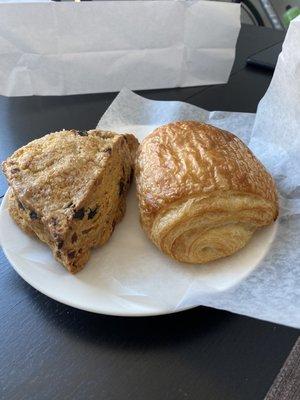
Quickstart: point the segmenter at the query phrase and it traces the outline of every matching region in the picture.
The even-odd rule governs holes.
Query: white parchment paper
[[[236,42],[240,27],[240,5],[220,2],[196,0],[158,1],[117,1],[25,3],[0,3],[0,94],[8,96],[43,95],[61,95],[119,91],[125,86],[131,89],[148,89],[202,85],[227,82],[234,59]]]
[[[75,276],[71,276],[53,258],[47,246],[21,232],[9,216],[5,198],[0,211],[0,239],[5,253],[20,275],[31,284],[49,296],[70,305],[92,311],[121,315],[149,315],[172,312],[199,305],[203,305],[300,328],[300,212],[299,185],[300,115],[299,108],[300,78],[296,73],[300,68],[300,57],[297,47],[300,30],[300,18],[292,23],[271,85],[259,106],[257,116],[251,114],[220,112],[208,112],[191,105],[179,102],[159,102],[145,99],[126,89],[122,90],[100,121],[98,127],[123,132],[133,132],[141,139],[157,126],[174,120],[193,119],[207,122],[231,131],[240,137],[266,165],[276,180],[280,195],[280,215],[276,224],[258,231],[246,247],[234,255],[206,265],[187,265],[173,261],[159,251],[146,237],[139,224],[137,203],[134,186],[132,187],[127,200],[127,213],[106,245],[93,251],[92,257],[85,269]]]
[[[123,132],[133,132],[141,139],[158,126],[176,120],[192,119],[206,122],[235,133],[266,163],[270,171],[274,175],[280,190],[281,204],[281,214],[276,226],[265,229],[257,233],[246,248],[232,257],[201,267],[194,267],[195,274],[186,287],[181,299],[175,306],[179,309],[198,304],[229,310],[234,312],[298,327],[300,326],[300,250],[297,250],[300,242],[300,203],[298,199],[290,199],[287,193],[281,189],[280,183],[284,176],[294,190],[300,183],[294,171],[287,166],[292,162],[293,153],[289,153],[290,141],[281,141],[281,148],[285,150],[285,160],[283,164],[273,144],[273,140],[280,140],[282,128],[276,129],[277,118],[273,115],[272,98],[268,102],[270,108],[262,112],[264,119],[268,111],[272,129],[258,128],[258,119],[253,130],[255,114],[225,112],[210,112],[182,102],[162,102],[147,100],[125,89],[118,96],[99,122],[98,127]],[[300,137],[297,130],[289,130],[295,149],[300,150]],[[211,273],[210,280],[206,275],[207,271]]]

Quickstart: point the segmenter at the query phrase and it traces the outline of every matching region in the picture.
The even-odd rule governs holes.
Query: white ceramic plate
[[[6,256],[17,273],[32,286],[44,294],[62,303],[81,309],[97,313],[124,316],[145,316],[171,313],[190,308],[189,290],[194,284],[201,293],[216,293],[229,289],[243,280],[257,265],[266,253],[276,233],[276,224],[258,231],[245,248],[233,256],[202,266],[181,264],[171,260],[156,249],[146,237],[139,225],[138,212],[134,189],[132,188],[128,198],[126,215],[115,231],[108,243],[100,248],[93,250],[91,258],[84,270],[76,275],[71,275],[57,262],[53,259],[51,252],[46,245],[22,232],[10,217],[7,208],[7,193],[4,198],[0,210],[0,242]],[[195,302],[193,306],[200,305]]]

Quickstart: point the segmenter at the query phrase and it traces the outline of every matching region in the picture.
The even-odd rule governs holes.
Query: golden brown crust
[[[114,133],[94,130],[86,132],[80,132],[72,130],[52,133],[34,141],[19,149],[3,163],[3,170],[8,180],[12,190],[9,200],[9,209],[12,216],[22,229],[35,235],[50,246],[56,259],[62,263],[70,272],[74,273],[82,269],[89,257],[91,248],[102,244],[109,239],[115,225],[122,217],[125,211],[125,197],[131,180],[133,165],[132,155],[125,137]],[[133,149],[138,146],[138,142],[132,135],[131,140]]]
[[[137,188],[142,226],[153,241],[165,252],[176,259],[189,262],[204,262],[230,254],[245,244],[257,227],[269,224],[276,219],[278,211],[277,196],[274,181],[264,167],[251,152],[235,135],[212,126],[194,121],[183,121],[172,123],[158,128],[143,141],[138,151],[136,165]],[[234,230],[230,229],[230,235],[234,238],[234,232],[239,232],[239,243],[232,243],[227,250],[211,250],[213,245],[205,245],[206,253],[198,254],[196,248],[201,247],[199,236],[209,229],[213,240],[212,230],[219,224],[224,225],[235,224]],[[215,239],[227,231],[220,228],[215,234]],[[182,245],[188,241],[190,251],[181,249]],[[230,217],[230,207],[232,207],[232,214]],[[203,223],[208,217],[207,224]],[[239,222],[244,226],[238,227]],[[184,230],[180,229],[185,225]]]
[[[132,159],[133,164],[134,163],[136,155],[137,150],[139,146],[139,143],[136,138],[133,134],[124,134],[124,136],[130,151]]]

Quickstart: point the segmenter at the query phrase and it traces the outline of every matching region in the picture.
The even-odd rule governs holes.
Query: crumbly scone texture
[[[9,210],[11,215],[20,227],[27,233],[34,234],[41,240],[49,245],[55,258],[67,268],[71,273],[75,273],[82,269],[89,258],[91,249],[105,243],[111,235],[117,222],[123,217],[126,205],[125,199],[133,173],[134,155],[138,146],[138,140],[132,135],[121,135],[111,132],[96,130],[86,131],[65,130],[58,132],[52,133],[31,142],[18,150],[1,165],[11,188],[9,199]]]
[[[247,243],[256,229],[271,223],[277,218],[278,212],[277,194],[274,180],[262,164],[239,138],[230,133],[210,125],[194,121],[179,121],[159,127],[144,139],[137,152],[135,172],[136,176],[141,222],[144,229],[152,241],[164,252],[177,260],[192,263],[202,263],[232,254]]]

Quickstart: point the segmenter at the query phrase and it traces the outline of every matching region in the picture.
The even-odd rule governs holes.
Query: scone
[[[31,142],[18,150],[3,163],[2,167],[11,188],[9,196],[9,210],[12,217],[25,232],[36,235],[40,240],[48,244],[52,250],[54,257],[68,269],[71,273],[75,273],[82,269],[89,258],[91,248],[104,244],[112,234],[116,223],[120,221],[125,211],[125,198],[133,173],[133,158],[138,145],[137,139],[132,135],[120,135],[110,132],[95,130],[81,132],[74,130],[65,130],[58,132],[52,133]]]
[[[159,249],[176,260],[189,263],[204,263],[233,254],[247,243],[257,228],[270,224],[277,218],[278,212],[277,194],[273,178],[242,141],[232,134],[207,124],[194,121],[180,121],[160,127],[144,139],[138,150],[135,170],[137,183],[141,224],[149,237]]]

